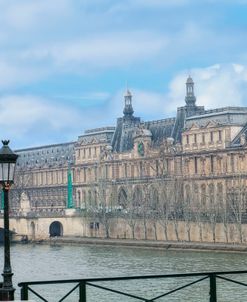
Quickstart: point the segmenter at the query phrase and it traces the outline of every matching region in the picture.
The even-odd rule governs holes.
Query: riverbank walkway
[[[147,248],[155,248],[167,250],[196,250],[210,251],[241,252],[247,252],[247,244],[219,243],[197,242],[186,242],[166,241],[142,240],[120,239],[94,238],[84,237],[75,237],[66,236],[62,237],[53,237],[38,243],[61,244],[71,245],[76,244],[105,245],[115,246],[119,246]]]

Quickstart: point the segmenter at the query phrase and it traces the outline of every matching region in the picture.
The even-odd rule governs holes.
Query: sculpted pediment
[[[205,126],[205,128],[215,128],[217,125],[218,124],[214,121],[209,121]]]
[[[193,130],[198,130],[200,128],[198,124],[197,123],[193,123],[189,129],[188,127],[188,131]]]

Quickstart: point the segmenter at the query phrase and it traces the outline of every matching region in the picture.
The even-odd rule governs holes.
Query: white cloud
[[[67,15],[71,10],[71,1],[65,0],[44,0],[40,1],[26,0],[20,1],[8,1],[4,3],[1,3],[3,20],[7,25],[18,30],[22,30],[26,29],[31,31],[33,27],[39,26],[38,27],[42,26],[46,27],[47,23],[43,21],[50,19],[50,24],[62,16]]]
[[[236,64],[217,64],[204,68],[198,68],[190,70],[195,83],[195,93],[197,97],[197,104],[205,106],[207,109],[228,106],[243,106],[246,101],[247,89],[247,66]],[[188,74],[185,72],[181,72],[171,81],[168,95],[166,96],[171,100],[171,104],[169,107],[169,111],[173,111],[175,107],[183,105],[185,93],[185,81]]]
[[[205,106],[205,109],[210,109],[228,106],[243,106],[246,104],[247,86],[247,66],[236,64],[216,64],[208,67],[191,69],[190,73],[195,83],[195,94],[197,98],[197,105]],[[168,92],[166,93],[143,90],[133,88],[131,90],[133,97],[133,107],[136,115],[146,120],[149,119],[160,119],[175,116],[177,108],[185,105],[186,85],[185,85],[188,73],[184,71],[181,71],[172,79],[168,85]],[[112,100],[113,105],[111,106],[114,115],[119,116],[122,112],[124,101],[123,96],[124,94],[123,89],[116,94]]]
[[[168,42],[164,37],[147,32],[136,32],[134,33],[119,33],[106,35],[84,39],[68,41],[61,43],[56,43],[52,45],[40,46],[34,49],[30,49],[22,53],[22,58],[26,60],[29,58],[33,60],[51,60],[55,65],[69,69],[78,68],[82,70],[89,66],[93,68],[124,66],[127,64],[139,62],[161,53],[164,49]]]
[[[61,104],[57,104],[48,100],[43,99],[39,97],[27,95],[20,96],[16,95],[10,95],[0,97],[0,129],[2,129],[1,133],[6,137],[14,140],[16,144],[21,144],[22,146],[36,144],[41,144],[46,140],[59,136],[64,139],[68,134],[75,133],[79,126],[81,121],[81,116],[77,109],[66,106]]]

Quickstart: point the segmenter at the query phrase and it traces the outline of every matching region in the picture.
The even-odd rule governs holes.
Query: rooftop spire
[[[131,92],[127,89],[127,90],[124,97],[125,102],[125,106],[123,112],[125,117],[132,117],[134,112],[132,105],[132,96]]]
[[[187,78],[186,85],[186,94],[185,101],[187,106],[195,106],[196,100],[196,98],[194,94],[194,84],[193,80],[189,74],[189,77]]]

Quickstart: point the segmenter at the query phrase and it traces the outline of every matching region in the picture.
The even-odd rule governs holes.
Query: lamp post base
[[[11,287],[3,288],[2,286],[2,282],[0,285],[0,301],[12,301],[14,300],[14,296],[15,288]]]

